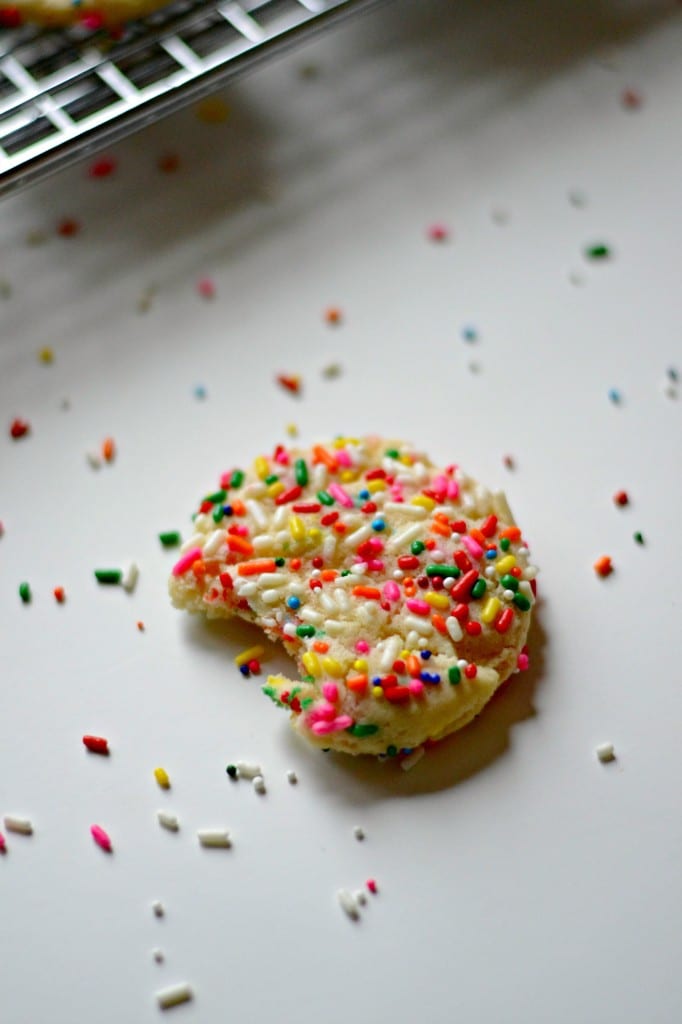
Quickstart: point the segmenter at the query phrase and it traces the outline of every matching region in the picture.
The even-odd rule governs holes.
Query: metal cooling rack
[[[20,188],[123,137],[136,129],[212,92],[218,86],[245,72],[267,56],[306,37],[354,11],[374,6],[382,0],[241,0],[237,3],[214,0],[178,0],[150,16],[127,25],[119,39],[104,30],[88,31],[82,27],[43,30],[28,26],[0,31],[0,195]]]

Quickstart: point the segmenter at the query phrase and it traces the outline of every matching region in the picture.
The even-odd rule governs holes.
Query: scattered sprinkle
[[[157,963],[163,963],[165,958],[163,951],[159,948],[155,948],[152,952],[153,959]]]
[[[15,418],[10,425],[10,435],[12,439],[17,440],[29,434],[31,429],[29,422],[20,418]]]
[[[377,894],[378,888],[376,880],[372,878],[369,878],[366,883],[367,889],[373,894]]]
[[[353,830],[354,837],[359,841],[364,840],[365,836],[365,832],[361,826],[355,826]]]
[[[89,450],[86,454],[86,459],[89,465],[93,470],[97,470],[101,468],[102,463],[100,458],[97,453]]]
[[[338,307],[328,307],[324,312],[324,322],[331,326],[338,326],[342,323],[344,318],[341,309]]]
[[[88,176],[95,179],[99,179],[108,177],[112,175],[116,169],[117,163],[113,157],[109,156],[105,156],[97,159],[88,167]]]
[[[600,242],[591,244],[585,247],[584,254],[587,259],[594,261],[601,261],[609,259],[612,254],[610,247],[605,243]]]
[[[235,656],[234,661],[235,665],[239,667],[246,665],[251,661],[255,659],[262,659],[265,653],[265,649],[260,645],[256,645],[243,650]]]
[[[193,991],[189,984],[183,983],[160,990],[156,993],[157,1002],[161,1010],[166,1010],[190,1001],[193,999]]]
[[[7,848],[5,836],[0,832],[0,853],[6,853]]]
[[[139,620],[136,622],[136,626],[139,632],[144,632],[145,630],[145,625],[143,621]]]
[[[290,375],[280,374],[275,378],[282,388],[294,394],[299,394],[301,390],[301,378],[297,375]]]
[[[151,907],[154,914],[157,918],[163,917],[165,913],[165,909],[161,901],[157,900],[152,902]]]
[[[134,562],[130,562],[122,574],[121,579],[121,585],[127,592],[132,593],[134,590],[139,577],[139,566]]]
[[[296,424],[292,422],[287,424],[285,429],[288,436],[294,438],[298,437],[299,432],[298,428]]]
[[[252,763],[243,761],[237,761],[236,766],[239,777],[248,780],[252,780],[262,774],[261,766],[256,763]]]
[[[226,772],[231,779],[236,780],[238,777],[238,770],[235,764],[228,764],[226,767]]]
[[[503,458],[503,464],[507,469],[511,470],[515,469],[515,460],[511,455],[507,454]]]
[[[109,585],[117,585],[121,583],[123,572],[119,569],[95,569],[94,572],[95,577],[98,583]]]
[[[92,837],[97,845],[106,852],[113,852],[113,848],[111,840],[106,831],[100,826],[96,824],[93,824],[90,829]]]
[[[598,758],[601,763],[607,763],[616,760],[616,756],[613,743],[603,743],[596,748],[595,752]]]
[[[327,379],[336,379],[342,374],[342,366],[338,363],[332,363],[325,366],[322,370],[322,375]]]
[[[81,231],[81,225],[75,218],[64,218],[57,223],[57,234],[62,237],[67,238],[76,236]]]
[[[643,104],[643,95],[633,88],[625,88],[621,94],[621,104],[624,109],[631,111],[639,110]]]
[[[102,441],[101,450],[102,458],[109,463],[113,462],[116,455],[116,447],[113,438],[107,437]]]
[[[205,829],[197,831],[197,836],[202,847],[209,848],[228,848],[232,845],[228,830],[212,829]]]
[[[162,789],[167,790],[171,788],[171,784],[169,776],[165,769],[161,767],[154,768],[154,776],[158,784]]]
[[[573,285],[577,287],[581,286],[585,284],[585,278],[583,274],[575,270],[571,270],[568,275],[569,282]]]
[[[214,281],[209,277],[202,277],[197,281],[196,288],[198,294],[203,298],[207,300],[211,300],[215,298],[216,292],[216,286]]]
[[[165,829],[169,831],[176,832],[179,830],[179,822],[177,816],[166,812],[160,809],[157,813],[157,819],[160,825]]]
[[[252,781],[253,788],[257,793],[261,795],[265,794],[266,790],[265,780],[262,775],[256,775]]]
[[[28,819],[10,815],[6,815],[3,820],[6,830],[11,833],[29,836],[33,834],[33,827],[32,822]]]
[[[666,374],[669,379],[674,382],[678,382],[680,378],[680,374],[676,367],[670,365],[667,369]]]
[[[594,564],[593,568],[598,575],[604,578],[609,576],[614,570],[612,560],[609,556],[600,556]]]
[[[108,756],[110,752],[108,742],[108,740],[104,737],[87,734],[82,737],[82,741],[87,750],[96,754]]]
[[[31,591],[29,583],[24,581],[19,584],[18,590],[21,601],[25,604],[31,603],[32,597]]]
[[[339,889],[337,892],[337,897],[339,904],[348,917],[352,920],[357,921],[360,919],[360,915],[357,903],[352,893],[346,889]]]
[[[442,223],[433,223],[427,229],[427,237],[429,241],[440,243],[447,241],[450,235],[448,227]]]
[[[640,531],[636,531],[633,535],[635,542],[640,545],[644,545],[645,539],[643,535]]]
[[[461,330],[461,336],[463,340],[472,343],[478,340],[479,335],[477,329],[470,325],[465,325]]]
[[[615,388],[611,388],[608,392],[608,397],[612,404],[619,405],[622,401],[622,395],[620,391]]]
[[[178,546],[181,542],[181,533],[178,531],[165,531],[158,535],[160,543],[165,547],[173,547]]]
[[[613,495],[613,500],[616,505],[621,507],[625,506],[629,504],[629,497],[626,491],[620,490]]]
[[[52,364],[54,361],[54,351],[50,346],[46,346],[41,348],[38,352],[38,358],[40,362],[46,365]]]
[[[223,123],[230,117],[230,109],[225,100],[217,96],[212,96],[204,99],[198,103],[195,109],[197,118],[200,122],[208,124],[218,124]]]
[[[160,156],[157,162],[158,169],[163,173],[173,173],[178,170],[180,163],[180,159],[178,155],[174,153],[167,153]]]
[[[207,389],[204,385],[196,385],[193,392],[195,398],[202,401],[206,399],[208,394]]]
[[[286,772],[287,781],[292,785],[296,785],[298,782],[298,777],[296,772],[292,768]]]

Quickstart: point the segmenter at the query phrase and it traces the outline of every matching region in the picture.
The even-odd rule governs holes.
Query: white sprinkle
[[[252,779],[252,784],[255,791],[259,794],[265,794],[266,790],[265,780],[262,775],[257,775]]]
[[[433,633],[433,629],[428,619],[421,617],[409,615],[404,616],[404,623],[407,628],[415,630],[418,633],[424,636],[428,636]]]
[[[213,829],[206,829],[197,831],[197,836],[201,845],[208,848],[229,848],[231,844],[230,836],[227,830]]]
[[[367,571],[368,566],[366,562],[360,562],[351,566],[351,574],[355,576],[360,576],[364,575]]]
[[[392,574],[394,580],[399,582],[403,580],[404,574],[403,570],[399,569],[395,569]]]
[[[325,617],[319,612],[308,606],[307,606],[299,611],[300,618],[306,622],[310,623],[317,626],[321,625]]]
[[[422,525],[418,524],[413,524],[394,534],[387,542],[386,546],[387,550],[392,551],[399,550],[418,537],[422,531]]]
[[[534,579],[537,575],[538,571],[537,567],[533,565],[528,565],[523,572],[523,578],[526,580],[530,580]]]
[[[167,830],[175,832],[179,830],[179,822],[177,817],[162,810],[157,811],[157,818],[160,825]]]
[[[419,637],[417,642],[417,646],[421,649],[426,649],[428,645],[429,641],[426,637]]]
[[[358,907],[354,897],[347,889],[340,889],[337,893],[337,898],[341,907],[350,919],[355,921],[359,920],[360,916]]]
[[[285,505],[277,507],[272,522],[272,527],[277,530],[281,530],[287,524],[290,514],[290,509]]]
[[[455,577],[450,576],[443,579],[443,588],[448,591],[452,589],[456,581]]]
[[[33,826],[30,820],[28,819],[8,815],[4,817],[4,824],[7,831],[28,836],[33,834]]]
[[[328,614],[334,614],[338,613],[338,607],[332,596],[323,590],[319,595],[319,601],[324,611]]]
[[[416,748],[408,755],[402,759],[400,763],[402,770],[409,771],[421,760],[425,753],[424,747],[421,746]]]
[[[607,763],[616,760],[616,756],[613,743],[605,743],[600,745],[596,748],[595,752],[600,762]]]
[[[428,511],[424,506],[395,502],[386,502],[384,509],[390,512],[399,512],[403,514],[408,518],[417,519],[421,520],[427,517]],[[394,542],[398,535],[393,538]]]
[[[468,663],[465,659],[460,659],[457,661],[457,665],[461,670],[465,669]]]
[[[353,624],[337,620],[330,619],[325,622],[325,630],[331,637],[339,637],[349,633],[354,629]]]
[[[280,598],[279,590],[274,588],[269,588],[261,592],[260,596],[263,602],[267,605],[273,605],[279,602]]]
[[[268,521],[264,513],[263,505],[259,502],[252,499],[245,500],[245,507],[250,514],[256,525],[260,529],[266,528]]]
[[[251,780],[262,775],[262,770],[260,764],[243,761],[237,761],[236,766],[238,770],[240,778]]]
[[[406,637],[406,647],[410,648],[414,647],[418,645],[419,638],[419,634],[414,630],[410,630]]]
[[[192,1000],[193,994],[191,987],[187,983],[183,983],[158,991],[156,995],[159,1007],[163,1010],[168,1009]]]
[[[267,486],[261,481],[252,481],[245,486],[243,492],[244,498],[257,498],[265,496],[267,493]]]
[[[101,460],[98,455],[94,452],[88,451],[86,454],[86,459],[90,467],[94,470],[98,470],[102,464]]]
[[[130,562],[124,571],[121,581],[121,585],[127,592],[131,593],[135,588],[139,575],[139,568],[135,562]]]
[[[318,490],[325,489],[328,481],[328,471],[326,466],[322,463],[319,463],[313,467],[312,476],[313,489],[316,491]]]
[[[343,544],[346,547],[356,547],[359,545],[371,536],[373,532],[371,525],[365,524],[351,534],[347,534],[344,539]]]
[[[152,910],[155,916],[159,918],[164,916],[165,912],[164,905],[159,901],[157,900],[152,903]]]
[[[162,950],[156,947],[152,952],[152,956],[156,963],[163,963],[165,958]]]
[[[505,589],[502,595],[503,599],[508,602],[512,601],[515,595],[513,590]]]
[[[213,531],[203,548],[203,555],[210,558],[215,555],[226,539],[226,531],[219,529]]]
[[[376,645],[376,650],[383,649],[379,664],[379,671],[383,673],[389,672],[401,649],[402,645],[402,639],[399,635],[394,635]]]
[[[336,551],[337,541],[337,536],[333,533],[329,533],[324,537],[322,549],[322,556],[326,563],[327,562],[331,561],[334,557]]]
[[[237,581],[235,585],[235,589],[239,597],[253,597],[258,591],[258,584],[252,581],[241,583]]]
[[[272,539],[268,534],[260,534],[252,539],[252,543],[254,548],[254,552],[259,555],[271,554],[275,549]]]
[[[453,641],[453,642],[457,642],[461,640],[463,636],[463,632],[460,624],[457,618],[453,616],[448,616],[445,623],[448,634]]]
[[[484,574],[488,579],[492,579],[496,575],[496,571],[494,566],[490,565],[485,568]]]
[[[288,582],[285,574],[281,573],[263,573],[259,575],[258,582],[261,587],[268,588],[284,586]]]
[[[292,769],[287,771],[287,779],[290,784],[293,785],[297,784],[298,780],[297,773]]]
[[[358,841],[364,840],[365,836],[364,831],[361,826],[355,826],[353,830],[353,834]]]
[[[492,507],[494,512],[498,518],[503,520],[508,523],[513,523],[514,521],[505,493],[500,490],[492,492]]]

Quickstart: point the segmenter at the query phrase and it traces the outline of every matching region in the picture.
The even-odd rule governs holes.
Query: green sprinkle
[[[528,611],[531,606],[531,602],[525,595],[521,593],[516,593],[513,599],[514,604],[520,611]]]
[[[274,483],[279,481],[279,476],[275,474],[271,474],[265,478],[264,483],[268,486]]]
[[[204,501],[213,503],[214,504],[222,503],[225,499],[228,493],[224,490],[219,490],[208,495],[204,499]]]
[[[370,736],[376,734],[379,730],[379,726],[371,723],[355,723],[346,730],[349,734],[360,738]]]
[[[500,582],[503,587],[507,590],[512,590],[515,594],[518,590],[519,584],[517,578],[510,574],[506,574],[501,577]]]
[[[212,515],[213,521],[217,524],[222,520],[225,515],[223,505],[219,505],[213,510]]]
[[[471,596],[476,599],[481,598],[485,594],[487,589],[486,580],[480,577],[474,584],[471,590]]]
[[[285,564],[285,559],[282,557],[278,557],[274,559],[276,567],[283,567]]]
[[[314,702],[314,698],[310,697],[306,697],[301,702],[301,708],[306,709],[311,706]]]
[[[326,506],[330,506],[334,504],[334,497],[326,491],[322,490],[317,492],[317,497],[320,502]]]
[[[31,602],[31,591],[30,586],[28,582],[21,582],[19,585],[18,591],[22,602],[26,604]]]
[[[340,575],[343,577],[350,575],[350,570],[347,569],[343,569]]]
[[[233,764],[228,764],[226,767],[226,772],[230,778],[235,779],[237,776],[237,767]]]
[[[267,696],[272,699],[274,699],[276,693],[275,688],[270,685],[266,685],[262,687],[262,692]]]
[[[296,636],[303,638],[309,638],[315,636],[315,629],[313,625],[308,624],[304,624],[296,627]]]
[[[448,678],[451,685],[456,685],[460,683],[461,679],[461,673],[460,668],[456,665],[452,665],[448,670]]]
[[[611,255],[611,251],[608,245],[604,243],[596,243],[585,248],[585,254],[588,259],[595,260],[599,260],[608,259]]]
[[[645,543],[643,534],[639,530],[632,535],[636,543],[642,545]]]
[[[424,551],[425,547],[424,543],[416,539],[411,545],[411,553],[414,555],[420,555]]]
[[[309,480],[307,464],[304,459],[297,459],[295,462],[295,475],[296,483],[302,487],[307,485]]]
[[[395,449],[388,449],[384,452],[386,456],[393,459],[398,459],[400,456],[399,450]]]
[[[233,488],[240,488],[244,482],[245,476],[244,472],[236,468],[232,474],[230,481],[230,486]]]
[[[316,678],[312,675],[307,675],[302,677],[302,682],[309,683],[314,683]]]
[[[432,564],[427,566],[426,567],[425,572],[428,577],[438,576],[439,577],[460,577],[460,570],[457,566],[451,565]]]
[[[509,550],[511,543],[509,537],[505,537],[500,540],[499,545],[501,549],[505,552]]]
[[[122,577],[122,571],[118,569],[96,569],[94,572],[95,577],[98,582],[102,584],[120,584]]]
[[[179,531],[166,531],[168,532],[163,532],[158,535],[160,543],[165,547],[171,547],[179,545],[181,541],[181,535]]]
[[[397,747],[392,744],[387,747],[386,753],[388,757],[393,757],[397,755],[398,751]]]

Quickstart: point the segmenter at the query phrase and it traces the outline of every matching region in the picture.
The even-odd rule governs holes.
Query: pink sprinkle
[[[448,481],[446,477],[442,475],[438,475],[433,480],[431,486],[438,502],[442,502],[447,493]]]
[[[400,587],[393,581],[388,580],[383,586],[382,591],[385,598],[389,601],[397,601],[400,597]]]
[[[6,845],[6,841],[4,836],[1,832],[0,835],[0,853],[5,853],[7,848]]]
[[[416,598],[414,599],[407,599],[405,603],[408,609],[418,615],[428,615],[431,610],[430,605],[425,601]]]
[[[202,557],[202,549],[198,547],[195,547],[186,552],[177,562],[172,569],[172,574],[175,576],[179,576],[183,574],[192,566],[194,562]]]
[[[364,640],[358,640],[355,645],[355,648],[358,653],[365,653],[369,652],[370,648],[368,643]]]
[[[330,733],[335,730],[332,722],[320,721],[315,721],[311,727],[312,731],[317,735],[325,735]]]
[[[367,888],[371,893],[376,894],[378,890],[378,887],[375,879],[369,878],[366,883]]]
[[[231,482],[232,472],[223,472],[220,477],[220,488],[224,490],[229,489]]]
[[[457,499],[460,491],[459,484],[456,480],[453,479],[449,481],[447,492],[447,497],[450,499]]]
[[[312,708],[308,714],[306,719],[307,723],[312,725],[320,721],[329,722],[333,720],[336,716],[336,710],[332,703],[322,701]]]
[[[111,840],[108,834],[98,825],[94,824],[90,829],[92,837],[98,846],[107,852],[112,852],[113,849]]]
[[[392,500],[396,502],[400,502],[404,501],[403,494],[403,488],[401,483],[396,483],[390,487],[390,491]]]
[[[369,571],[379,572],[383,571],[385,566],[383,561],[379,559],[369,559],[367,562],[367,567]]]
[[[288,465],[290,460],[288,454],[285,449],[281,449],[276,452],[274,457],[274,461],[281,465]]]
[[[483,548],[475,539],[468,535],[462,536],[462,543],[467,549],[472,558],[476,559],[480,559],[484,552]]]
[[[354,506],[353,500],[346,490],[337,483],[333,483],[329,485],[328,490],[329,494],[342,504],[345,508],[353,508]]]
[[[438,242],[442,242],[447,240],[449,236],[449,229],[442,223],[434,223],[427,228],[427,236],[430,241]]]
[[[95,31],[103,27],[104,21],[102,14],[95,12],[84,15],[79,20],[83,27],[91,31]]]
[[[520,671],[526,671],[529,667],[530,661],[529,656],[525,653],[520,653],[517,660],[517,666]]]
[[[350,727],[353,723],[352,717],[348,715],[342,715],[335,718],[332,725],[334,731],[342,731]]]
[[[424,685],[421,680],[415,679],[411,679],[408,685],[410,691],[413,695],[417,697],[422,695],[424,691]]]
[[[352,467],[352,461],[349,453],[346,450],[343,449],[335,451],[334,455],[338,464],[347,468]]]
[[[209,300],[214,298],[216,293],[216,287],[214,281],[208,277],[204,277],[198,280],[196,287],[198,294],[203,298]]]
[[[325,682],[322,687],[322,693],[326,700],[332,702],[336,702],[338,699],[338,688],[336,684],[332,682]]]

